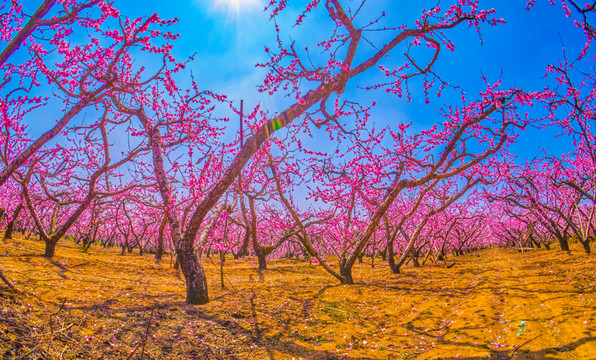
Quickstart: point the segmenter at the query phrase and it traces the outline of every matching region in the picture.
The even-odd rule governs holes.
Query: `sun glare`
[[[236,16],[242,15],[244,13],[261,9],[262,7],[262,0],[213,0],[214,9],[218,11],[226,12],[230,15],[232,14]]]

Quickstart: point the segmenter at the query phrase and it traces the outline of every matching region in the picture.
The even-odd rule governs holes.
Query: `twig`
[[[50,314],[50,316],[52,316],[56,315],[62,311],[64,309],[66,301],[68,300],[65,298],[62,304],[58,310],[54,313]]]
[[[68,347],[68,346],[67,344],[61,353],[60,356],[60,360],[62,360],[64,352],[65,352]]]
[[[130,360],[132,357],[136,352],[141,345],[142,345],[141,355],[140,358],[142,359],[145,350],[145,346],[149,333],[151,323],[155,309],[153,307],[148,321],[144,338],[136,347],[133,351],[127,358],[126,360]]]
[[[55,330],[56,331],[51,330],[51,331],[47,333],[43,333],[31,335],[27,335],[27,338],[31,338],[42,337],[50,335],[54,335],[54,334],[63,332],[66,330],[67,330],[75,324],[73,323],[72,323],[67,326],[62,328],[63,329]]]
[[[0,269],[0,277],[9,287],[11,289],[16,293],[22,293],[22,291],[17,288],[8,278],[6,278],[1,268]]]
[[[155,309],[155,307],[153,307],[151,312],[149,320],[147,326],[144,339],[140,358],[142,359],[144,354],[146,342],[148,337],[151,323]]]
[[[54,331],[52,321],[52,317],[55,316],[59,319],[57,316],[62,310],[65,306],[67,299],[65,298],[62,304],[58,310],[58,311],[49,315],[49,324],[51,335],[55,334],[54,333]],[[51,343],[51,338],[50,340],[50,345]]]
[[[539,337],[543,335],[544,334],[539,334],[533,338],[523,343],[515,348],[510,356],[511,359],[515,353],[523,346],[529,343]]]

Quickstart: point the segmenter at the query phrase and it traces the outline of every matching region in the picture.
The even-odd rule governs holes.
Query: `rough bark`
[[[247,255],[248,255],[248,248],[250,241],[251,235],[250,226],[245,229],[245,233],[243,239],[242,244],[238,252],[234,254],[234,259],[238,259]]]
[[[412,257],[413,267],[418,268],[420,267],[419,258],[419,252],[417,251],[413,251],[411,255]]]
[[[164,246],[165,228],[168,222],[168,217],[165,213],[160,224],[157,242],[157,247],[155,257],[155,262],[158,263],[160,262],[163,256],[164,252]]]
[[[340,266],[340,274],[343,278],[341,282],[343,284],[354,284],[354,282],[352,274],[352,267]]]
[[[586,253],[586,254],[590,254],[591,252],[590,246],[588,241],[583,241],[585,242],[581,242],[583,246]]]
[[[387,247],[387,259],[389,266],[391,270],[394,274],[400,274],[400,270],[401,264],[396,264],[395,261],[393,247],[393,242],[390,244],[392,245]]]
[[[195,305],[205,304],[209,302],[207,282],[204,270],[201,263],[200,258],[197,257],[192,248],[186,248],[179,249],[180,267],[185,277],[186,283],[186,302]]]
[[[55,256],[55,251],[57,242],[53,241],[51,240],[53,239],[45,239],[45,248],[44,257],[51,259],[52,258]]]
[[[560,236],[558,236],[558,240],[561,250],[566,251],[570,251],[568,240],[566,236],[562,235]]]
[[[12,215],[12,220],[9,222],[5,231],[4,238],[3,240],[6,244],[6,240],[11,239],[12,239],[12,235],[14,230],[15,223],[17,220],[20,213],[24,207],[22,203],[18,204],[14,211]]]
[[[254,203],[254,198],[249,196],[249,204],[251,216],[251,237],[252,241],[253,249],[258,259],[258,270],[267,270],[266,255],[262,248],[258,242],[256,228],[257,230],[257,224],[256,213]]]

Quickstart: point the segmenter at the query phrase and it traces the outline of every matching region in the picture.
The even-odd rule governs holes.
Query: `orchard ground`
[[[52,261],[43,257],[43,242],[18,238],[0,246],[1,269],[25,294],[14,294],[3,282],[0,286],[0,355],[5,359],[74,359],[340,359],[592,359],[596,358],[596,258],[574,247],[571,252],[534,250],[521,253],[515,250],[494,248],[453,258],[456,264],[449,268],[443,264],[414,268],[406,266],[400,275],[390,275],[387,265],[377,257],[372,268],[370,257],[354,269],[356,285],[340,285],[319,267],[295,260],[275,260],[268,263],[270,269],[259,273],[252,259],[226,260],[224,268],[226,290],[220,288],[219,257],[203,260],[209,280],[211,302],[203,306],[184,305],[184,282],[179,273],[172,269],[168,258],[156,265],[151,255],[128,254],[121,256],[118,249],[91,248],[84,254],[73,243],[63,242]]]

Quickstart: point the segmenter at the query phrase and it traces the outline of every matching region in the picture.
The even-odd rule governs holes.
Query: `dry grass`
[[[167,260],[157,266],[150,256],[120,255],[117,249],[92,248],[85,254],[66,241],[58,247],[56,258],[51,261],[42,257],[43,243],[18,239],[0,247],[0,268],[26,295],[15,295],[4,284],[0,284],[0,355],[5,359],[295,359],[438,359],[464,358],[471,359],[596,359],[596,259],[579,251],[566,252],[537,250],[521,253],[510,250],[492,249],[456,258],[455,267],[429,266],[416,269],[406,267],[402,275],[390,275],[387,265],[377,259],[374,269],[369,262],[357,266],[353,275],[360,283],[348,286],[340,285],[320,268],[299,261],[283,260],[269,262],[270,270],[259,273],[251,260],[227,260],[225,266],[226,290],[219,287],[218,259],[203,261],[209,278],[211,302],[204,306],[184,305],[184,281]]]

